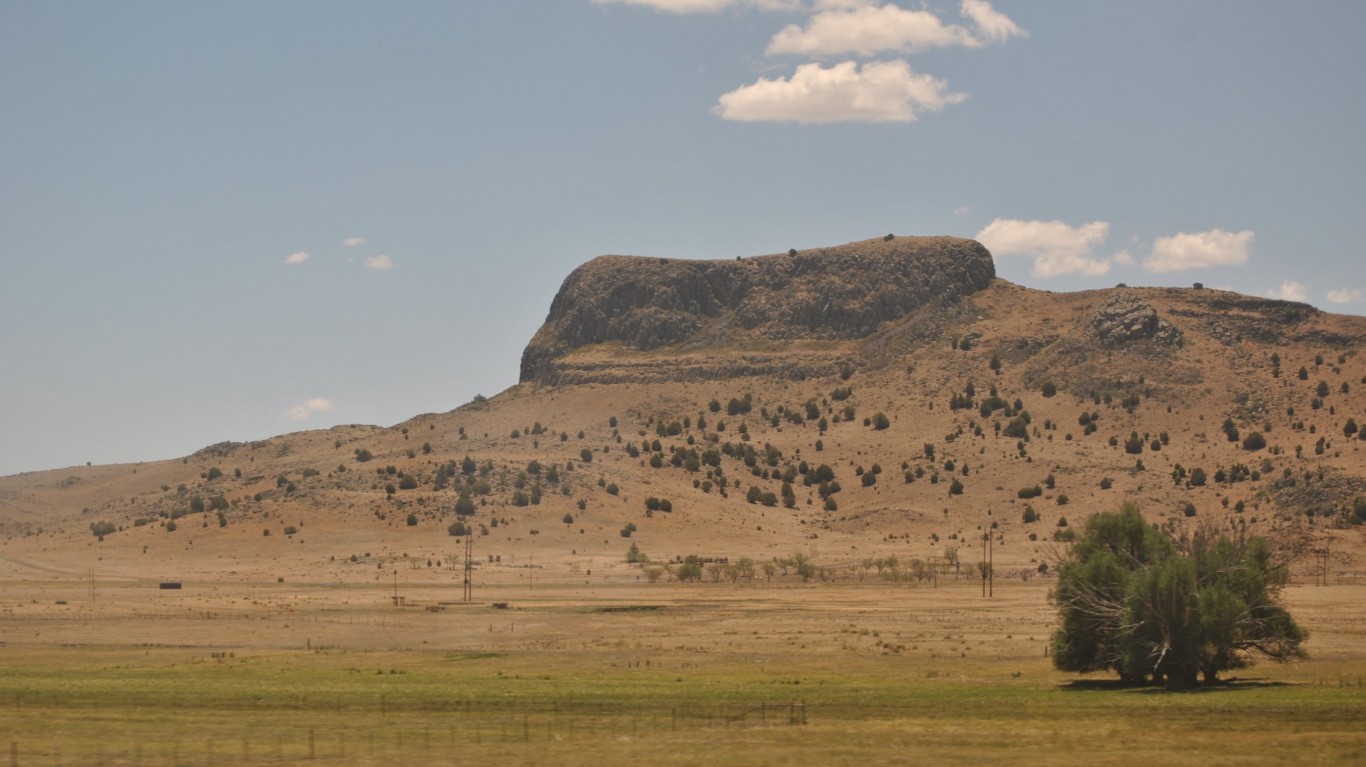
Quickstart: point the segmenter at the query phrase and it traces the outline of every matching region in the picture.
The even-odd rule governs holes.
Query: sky
[[[220,440],[244,441],[347,423],[393,425],[423,412],[443,412],[516,384],[520,355],[569,271],[599,254],[718,259],[832,245],[890,234],[976,237],[993,251],[1001,278],[1055,292],[1128,285],[1205,285],[1310,303],[1329,312],[1366,313],[1366,264],[1359,252],[1366,169],[1365,4],[1357,2],[1010,0],[573,0],[126,2],[0,0],[0,476],[55,467],[177,458]]]

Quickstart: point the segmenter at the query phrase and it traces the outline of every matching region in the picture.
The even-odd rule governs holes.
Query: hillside
[[[180,459],[131,465],[79,467],[0,478],[0,554],[8,568],[143,578],[374,580],[401,561],[419,578],[447,578],[460,543],[447,530],[457,519],[474,529],[476,557],[490,569],[531,564],[558,578],[638,578],[622,558],[632,543],[655,561],[694,555],[766,562],[800,553],[825,568],[825,577],[856,577],[896,556],[899,566],[977,560],[982,528],[994,525],[997,571],[1027,576],[1055,558],[1063,526],[1132,498],[1153,521],[1183,526],[1208,523],[1272,537],[1300,577],[1312,577],[1310,549],[1329,543],[1334,577],[1359,578],[1363,540],[1356,516],[1366,502],[1366,400],[1365,319],[1321,313],[1309,306],[1202,289],[1118,288],[1067,294],[1031,290],[997,279],[982,246],[948,238],[884,238],[837,248],[732,261],[684,262],[612,257],[594,260],[570,275],[523,359],[522,382],[497,396],[392,426],[349,426],[211,446]],[[463,493],[472,514],[455,513]]]

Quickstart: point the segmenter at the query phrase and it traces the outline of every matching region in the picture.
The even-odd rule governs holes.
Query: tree
[[[455,505],[455,511],[458,516],[470,516],[474,514],[476,510],[475,504],[468,491],[461,493]]]
[[[1060,625],[1054,637],[1054,666],[1060,670],[1082,672],[1113,670],[1127,683],[1164,683],[1175,689],[1195,684],[1202,674],[1207,683],[1215,681],[1219,672],[1247,666],[1255,654],[1281,662],[1303,656],[1301,644],[1307,636],[1279,602],[1279,592],[1288,580],[1288,570],[1272,561],[1271,548],[1261,537],[1231,539],[1208,527],[1176,538],[1147,523],[1132,502],[1119,511],[1092,516],[1058,571],[1058,585],[1051,596],[1059,611]]]

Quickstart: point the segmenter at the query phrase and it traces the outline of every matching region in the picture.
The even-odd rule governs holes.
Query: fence
[[[335,713],[316,723],[291,722],[288,712],[276,710],[270,717],[252,717],[221,710],[222,720],[173,732],[160,731],[153,722],[121,722],[119,714],[95,709],[85,721],[74,723],[70,711],[64,711],[65,732],[9,733],[9,767],[147,767],[326,763],[389,764],[401,759],[420,760],[425,764],[462,763],[490,751],[508,754],[531,747],[533,751],[551,743],[566,747],[656,739],[711,740],[767,728],[807,724],[805,702],[763,703],[750,705],[621,707],[612,705],[542,706],[462,705],[440,713],[393,709],[381,701],[378,711],[369,708],[344,714],[349,722],[368,719],[368,723],[340,724]],[[312,708],[299,716],[318,720],[320,711]]]

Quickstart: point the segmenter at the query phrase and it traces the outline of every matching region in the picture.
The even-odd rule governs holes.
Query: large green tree
[[[1052,596],[1059,611],[1060,626],[1054,637],[1054,666],[1063,671],[1088,672],[1113,670],[1127,683],[1153,682],[1177,688],[1215,680],[1221,671],[1245,667],[1258,655],[1281,661],[1302,657],[1305,634],[1278,600],[1289,573],[1275,562],[1264,538],[1229,537],[1207,527],[1178,537],[1147,523],[1133,504],[1126,504],[1121,511],[1092,516],[1058,571],[1059,582]]]

